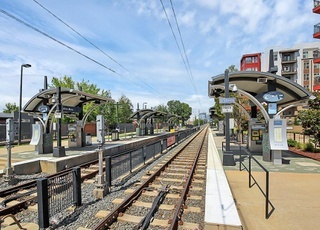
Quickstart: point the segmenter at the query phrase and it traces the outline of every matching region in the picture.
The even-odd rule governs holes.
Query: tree
[[[85,81],[84,79],[80,82],[76,82],[71,78],[73,77],[64,76],[60,78],[53,77],[50,87],[54,88],[59,87],[63,87],[73,89],[77,88],[82,90],[84,92],[90,93],[90,94],[102,96],[107,98],[111,98],[111,94],[110,91],[102,90],[98,88],[96,84],[92,84],[88,81]],[[93,109],[94,110],[90,113],[87,119],[88,122],[95,121],[98,114],[106,115],[109,115],[109,117],[107,116],[109,119],[111,114],[106,114],[100,113],[98,113],[102,111],[106,112],[106,110],[104,109],[93,108],[93,106],[95,106],[94,102],[89,102],[91,103],[87,103],[83,106],[83,110],[84,114]],[[69,118],[63,118],[63,123],[74,122],[74,120]]]
[[[230,65],[228,68],[229,72],[238,72],[239,70],[234,66],[236,65]]]
[[[189,119],[191,114],[192,114],[192,109],[188,104],[181,102],[177,100],[172,100],[167,102],[168,112],[171,114],[175,115],[180,116],[180,120],[181,119],[183,124]]]
[[[303,129],[304,134],[309,135],[313,135],[314,137],[313,142],[316,146],[320,144],[320,93],[318,92],[314,92],[313,95],[317,97],[313,100],[309,100],[308,102],[309,108],[306,110],[302,110],[298,112],[298,118],[301,122]]]
[[[117,105],[118,107],[118,122],[121,123],[127,123],[131,122],[131,120],[130,118],[133,113],[133,107],[132,103],[129,98],[128,98],[124,95],[122,95],[118,101]]]
[[[3,110],[3,113],[10,113],[15,111],[19,111],[19,107],[15,104],[17,103],[7,103],[5,104],[6,108]]]

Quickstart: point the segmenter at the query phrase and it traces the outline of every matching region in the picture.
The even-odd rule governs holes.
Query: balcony
[[[313,38],[318,38],[319,40],[320,36],[320,23],[319,23],[315,25],[314,26],[314,31]]]
[[[320,62],[320,54],[319,50],[314,50],[313,53],[313,61],[315,64],[319,64]]]
[[[293,55],[283,55],[281,61],[282,64],[296,63],[296,60]]]
[[[314,0],[314,4],[313,13],[315,13],[320,14],[320,0]]]

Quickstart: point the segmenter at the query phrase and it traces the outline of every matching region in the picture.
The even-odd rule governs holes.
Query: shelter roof
[[[139,110],[132,114],[130,118],[133,119],[141,119],[142,117],[147,118],[152,117],[156,118],[161,117],[168,115],[166,112],[159,111],[155,111],[150,109],[141,109],[143,110]]]
[[[92,101],[98,104],[100,103],[113,102],[114,100],[110,98],[103,97],[101,96],[88,93],[73,89],[65,88],[61,88],[61,102],[63,106],[72,107],[76,107]],[[23,111],[28,112],[39,112],[38,110],[39,106],[43,104],[44,102],[49,105],[55,104],[54,100],[56,97],[57,89],[55,88],[45,90],[41,91],[33,97],[27,102],[23,108]]]
[[[273,74],[268,72],[248,71],[229,72],[229,84],[236,84],[237,88],[247,92],[258,99],[261,102],[265,101],[262,97],[264,93],[268,92],[268,82],[275,82],[275,90],[284,94],[283,100],[279,101],[278,104],[279,106],[286,105],[296,102],[310,99],[314,96],[311,93],[300,85],[284,77]],[[216,76],[212,77],[212,81],[209,81],[208,87],[209,87],[208,91],[210,97],[214,96],[219,90],[214,87],[216,85],[224,87],[225,82],[225,78],[224,73]],[[220,90],[221,93],[221,87]]]

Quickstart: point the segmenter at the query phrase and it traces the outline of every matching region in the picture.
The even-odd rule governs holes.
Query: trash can
[[[90,133],[87,133],[86,136],[86,146],[88,146],[92,145],[92,138]]]
[[[111,135],[111,139],[112,141],[116,141],[119,140],[119,131],[117,130],[112,130]]]

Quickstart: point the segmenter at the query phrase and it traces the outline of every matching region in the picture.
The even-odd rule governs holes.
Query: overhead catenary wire
[[[65,47],[80,55],[93,62],[104,68],[121,77],[125,78],[130,81],[134,84],[142,88],[146,88],[142,86],[135,81],[133,81],[130,79],[122,75],[109,67],[108,67],[100,62],[77,50],[59,40],[48,34],[35,27],[28,23],[20,19],[13,15],[2,9],[0,9],[0,12],[4,14],[22,24],[28,27],[45,36],[56,42]],[[149,91],[153,93],[155,92],[153,91]]]
[[[172,0],[170,0],[171,4],[171,6],[174,16],[177,28],[177,29],[179,32],[180,39],[184,52],[184,56],[182,52],[178,41],[172,26],[165,8],[162,0],[160,0],[162,7],[163,10],[165,14],[167,21],[169,25],[175,41],[180,53],[180,55],[182,59],[188,74],[190,76],[191,80],[191,84],[192,84],[195,91],[196,95],[198,95],[198,93],[197,89],[191,69],[188,57],[187,56],[187,55],[182,37],[180,30],[180,29],[176,16],[173,5]],[[197,97],[200,107],[202,107],[202,105],[199,99]]]
[[[51,11],[36,0],[33,1],[46,11],[62,23],[77,34],[91,45],[101,52],[103,54],[106,56],[121,67],[129,73],[131,72],[125,67],[109,55],[96,45],[88,39],[81,34],[67,23]],[[152,87],[147,83],[137,76],[134,76],[153,91],[151,92],[155,92],[162,96],[164,98],[166,97],[162,95],[162,94]]]

